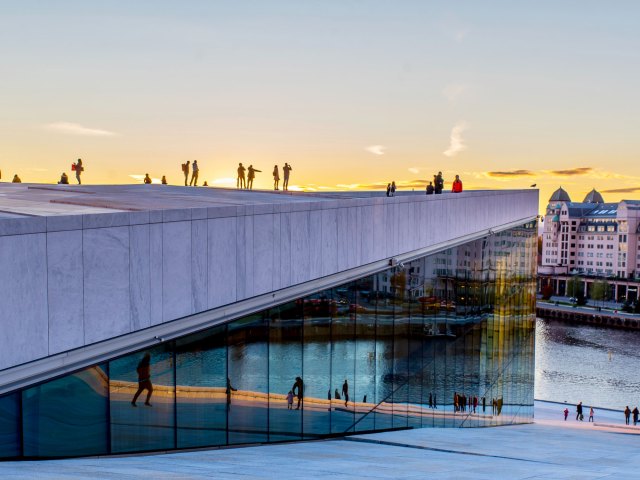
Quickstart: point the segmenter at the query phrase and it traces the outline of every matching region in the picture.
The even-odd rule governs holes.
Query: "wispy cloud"
[[[380,156],[385,154],[386,147],[382,145],[373,145],[366,147],[365,150],[372,154]]]
[[[506,171],[490,171],[485,174],[489,177],[508,178],[528,176],[535,176],[535,173],[533,171],[522,169],[518,170]]]
[[[584,175],[589,174],[593,172],[593,168],[589,167],[578,167],[576,168],[560,170],[554,170],[548,171],[549,174],[559,176],[567,176]]]
[[[410,167],[412,168],[408,168],[408,171],[414,174],[418,174],[420,171],[420,169],[416,167]]]
[[[463,151],[467,148],[464,140],[462,134],[468,127],[466,122],[458,122],[453,128],[451,132],[450,139],[450,144],[448,149],[443,152],[444,156],[452,157]]]
[[[450,103],[455,104],[469,89],[468,85],[464,84],[457,83],[453,83],[445,86],[442,92],[444,96]]]
[[[235,186],[236,184],[236,178],[226,177],[224,178],[219,178],[215,179],[210,182],[213,185],[226,185]]]
[[[118,135],[114,132],[101,129],[91,128],[75,123],[69,122],[54,122],[44,126],[45,129],[64,134],[86,136],[113,136]]]
[[[640,191],[640,187],[629,187],[625,188],[621,188],[605,190],[602,190],[601,193],[632,193]]]

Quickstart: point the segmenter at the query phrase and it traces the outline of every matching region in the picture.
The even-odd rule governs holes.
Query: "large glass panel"
[[[227,403],[228,413],[228,444],[234,444],[268,442],[269,408],[269,371],[268,318],[265,311],[230,323],[228,327],[227,343],[228,347],[228,376],[227,380],[229,394]]]
[[[344,433],[353,431],[355,402],[354,394],[355,374],[355,317],[357,284],[353,282],[333,289],[333,297],[337,302],[336,312],[332,319],[331,337],[332,341],[332,387],[334,391],[334,398],[332,404],[332,412],[331,425],[332,433]]]
[[[355,431],[371,431],[375,429],[375,420],[374,415],[368,412],[375,406],[376,380],[375,372],[376,364],[376,312],[375,295],[372,300],[374,288],[372,275],[357,282],[357,302],[354,308],[356,333],[355,370],[356,374],[353,385],[355,408]]]
[[[305,411],[306,377],[303,373],[303,354],[302,341],[303,335],[302,306],[300,302],[293,302],[273,308],[269,312],[269,441],[299,440],[302,436],[302,422]]]
[[[390,269],[374,275],[376,298],[376,309],[375,384],[375,397],[376,407],[374,415],[375,429],[380,430],[392,428],[393,424],[393,394],[394,336],[394,322],[395,296],[392,290],[392,270]]]
[[[171,449],[175,447],[175,385],[173,347],[173,342],[166,342],[155,347],[111,361],[109,365],[110,378],[111,442],[113,453],[151,450]]]
[[[108,379],[106,365],[95,366],[22,391],[24,455],[28,457],[59,457],[104,454],[108,453]]]
[[[20,393],[14,393],[0,397],[0,458],[9,458],[21,455],[20,416]]]
[[[227,443],[227,360],[226,327],[220,326],[184,338],[176,341],[176,397],[177,419],[177,448],[222,445]]]
[[[305,438],[314,438],[331,433],[331,406],[333,394],[331,379],[331,353],[332,349],[331,332],[331,317],[341,305],[332,298],[331,290],[326,290],[306,298],[302,303],[304,318],[303,363],[304,367],[305,399],[303,421],[303,431]]]

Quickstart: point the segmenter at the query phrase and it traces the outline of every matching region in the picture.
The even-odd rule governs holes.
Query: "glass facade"
[[[533,421],[536,242],[536,225],[531,223],[400,265],[185,337],[163,343],[0,398],[0,458],[46,458],[288,441],[400,428],[492,426]]]

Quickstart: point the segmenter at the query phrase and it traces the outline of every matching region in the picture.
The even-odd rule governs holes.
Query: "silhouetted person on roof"
[[[390,193],[393,198],[395,195],[396,190],[396,186],[395,181],[392,181],[391,186]]]
[[[274,183],[274,190],[279,190],[279,181],[280,179],[279,174],[279,170],[277,165],[274,165],[273,173]]]
[[[260,172],[262,171],[255,169],[251,164],[248,168],[247,183],[247,189],[252,189],[253,185],[253,181],[255,177],[255,172]]]
[[[22,183],[21,179],[20,178],[16,173],[13,178],[12,183]]]
[[[150,354],[146,352],[142,359],[137,366],[138,384],[139,384],[138,389],[131,402],[132,406],[136,407],[136,401],[140,394],[146,389],[148,393],[146,398],[145,405],[148,406],[152,406],[150,403],[150,399],[153,391],[153,387],[150,378]]]
[[[443,173],[439,171],[437,175],[435,176],[434,180],[435,194],[441,194],[444,188],[444,180],[442,174]]]
[[[167,185],[167,180],[165,175],[163,175],[161,181],[162,185]]]
[[[435,189],[432,183],[433,182],[429,182],[429,183],[426,188],[426,195],[429,195],[434,194]]]
[[[185,186],[189,185],[188,184],[188,180],[190,169],[190,161],[186,161],[188,162],[182,164],[182,170],[185,178],[184,183]]]
[[[245,177],[245,167],[241,164],[243,163],[239,163],[239,165],[237,169],[237,188],[246,188]]]
[[[197,186],[198,177],[199,173],[199,168],[197,162],[197,160],[194,160],[192,166],[192,177],[190,183],[190,185]]]
[[[391,185],[389,182],[386,189],[386,196],[388,197],[392,196],[390,195],[391,189]]]
[[[84,170],[83,163],[81,159],[79,158],[75,164],[75,171],[76,177],[78,184],[81,184],[81,175]]]
[[[460,180],[459,175],[456,175],[454,181],[452,185],[452,192],[455,193],[461,193],[463,189],[462,181]]]
[[[67,185],[69,184],[69,180],[67,175],[64,171],[61,176],[60,181],[59,180],[58,184],[63,184]]]
[[[284,176],[283,185],[283,190],[288,190],[288,187],[290,172],[293,168],[287,163],[284,164],[283,171]]]
[[[150,177],[148,173],[146,173],[143,182],[144,180],[144,184],[150,184],[152,183],[152,179]]]

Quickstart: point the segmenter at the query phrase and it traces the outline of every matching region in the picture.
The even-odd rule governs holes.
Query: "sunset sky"
[[[261,169],[254,186],[269,189],[273,165],[292,164],[291,184],[307,190],[377,188],[394,179],[400,187],[421,189],[441,169],[449,187],[455,173],[460,174],[466,188],[526,188],[535,183],[541,190],[542,205],[560,184],[578,201],[594,186],[610,201],[640,197],[640,1],[569,1],[505,2],[331,0],[323,1],[107,1],[0,1],[0,169],[5,182],[17,172],[25,182],[55,182],[78,156],[85,162],[85,183],[136,183],[147,172],[156,179],[166,174],[170,183],[182,182],[180,163],[197,158],[201,168],[200,182],[231,187],[238,161]]]

